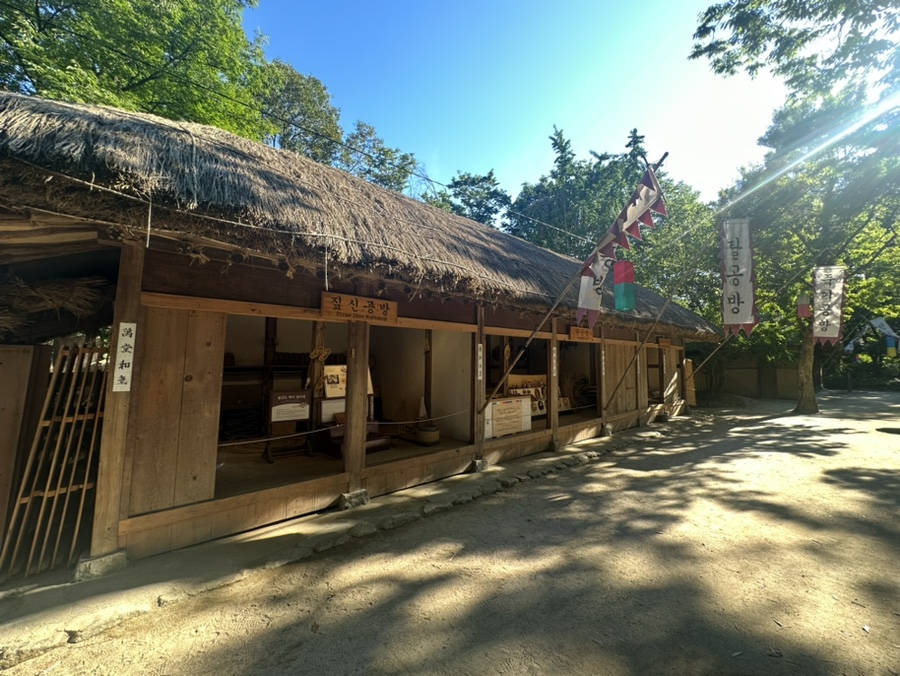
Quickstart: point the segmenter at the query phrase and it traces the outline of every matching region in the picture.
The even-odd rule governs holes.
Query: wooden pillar
[[[636,357],[634,366],[635,370],[635,410],[640,412],[642,407],[641,396],[641,380],[643,369],[644,356],[642,352],[640,333],[635,332],[636,348]],[[639,414],[639,421],[642,419]]]
[[[550,320],[551,337],[549,343],[547,371],[548,375],[547,384],[548,390],[546,394],[548,423],[551,430],[551,448],[556,451],[559,446],[559,422],[558,418],[559,406],[559,342],[557,334],[557,322],[555,318]]]
[[[345,470],[349,475],[349,493],[361,490],[361,473],[365,466],[365,443],[367,431],[368,404],[367,383],[369,344],[369,325],[362,321],[351,321],[348,325],[348,352],[346,404],[346,423],[342,449]]]
[[[484,458],[485,414],[483,410],[486,396],[486,355],[484,323],[484,308],[480,305],[476,305],[476,330],[473,335],[472,344],[473,373],[472,381],[473,385],[472,396],[472,412],[471,419],[472,423],[471,438],[475,448],[475,458],[479,460]]]
[[[265,317],[264,360],[263,397],[263,418],[265,429],[265,436],[270,437],[275,433],[269,412],[271,401],[271,395],[274,388],[274,367],[276,362],[278,318],[274,317]]]
[[[512,339],[508,336],[503,336],[501,341],[502,347],[502,359],[501,376],[506,373],[509,369],[512,357]],[[509,397],[509,380],[508,378],[504,380],[501,391],[503,397]]]
[[[133,393],[129,391],[113,392],[115,380],[111,375],[107,379],[98,471],[95,493],[95,510],[90,552],[91,558],[112,553],[118,549],[118,527],[121,508],[129,414]],[[121,248],[113,323],[109,352],[111,356],[116,354],[119,340],[118,326],[123,322],[137,322],[140,310],[141,281],[144,263],[144,247],[138,244],[128,243]],[[136,341],[141,341],[141,327],[137,326]]]
[[[309,363],[308,376],[310,393],[311,423],[313,430],[321,425],[321,411],[317,402],[324,398],[324,366],[325,360],[320,358],[311,358]],[[314,320],[312,329],[311,348],[310,352],[311,356],[321,355],[325,348],[326,336],[326,323]]]
[[[432,350],[433,332],[430,328],[425,330],[424,375],[424,399],[427,417],[433,417],[432,400],[433,374],[433,354]]]
[[[27,418],[26,408],[35,349],[31,346],[11,346],[0,345],[0,537],[4,537],[8,508],[15,488],[13,479],[15,475],[16,462],[22,437],[28,435],[22,422]]]
[[[601,420],[601,424],[605,426],[607,415],[607,404],[606,399],[608,395],[606,376],[607,374],[607,347],[604,328],[602,324],[600,326],[600,345],[599,343],[600,358],[598,361],[598,369],[599,371],[597,381],[598,390],[597,405],[597,412]]]

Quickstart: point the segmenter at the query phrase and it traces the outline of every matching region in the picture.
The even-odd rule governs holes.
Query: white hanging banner
[[[582,316],[588,316],[588,326],[592,329],[598,318],[602,305],[602,290],[605,279],[612,267],[614,260],[596,253],[589,264],[585,264],[580,281],[578,308],[576,314],[576,324],[580,323]]]
[[[754,273],[749,219],[728,219],[723,222],[721,232],[720,253],[721,263],[720,267],[723,285],[723,298],[722,303],[723,321],[727,333],[737,335],[742,328],[748,337],[758,322],[755,301],[755,277]]]
[[[113,374],[113,392],[127,392],[131,390],[133,364],[135,352],[136,328],[136,323],[120,322],[118,326],[118,341],[115,359],[112,364]]]
[[[844,298],[845,274],[845,268],[838,266],[821,266],[814,269],[814,300],[813,323],[813,336],[816,341],[823,343],[835,343],[842,338],[842,314]]]

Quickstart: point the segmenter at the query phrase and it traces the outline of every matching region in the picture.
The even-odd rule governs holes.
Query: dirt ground
[[[583,675],[710,674],[897,675],[900,671],[900,433],[900,394],[853,393],[825,395],[820,416],[790,417],[788,402],[758,402],[711,416],[700,410],[689,430],[644,441],[590,463],[517,484],[509,490],[284,567],[268,571],[130,621],[99,637],[52,651],[9,670],[10,674],[238,674],[538,674]]]

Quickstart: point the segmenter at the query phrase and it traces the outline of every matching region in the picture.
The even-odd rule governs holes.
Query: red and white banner
[[[842,338],[842,315],[844,299],[845,275],[845,269],[840,266],[821,266],[814,269],[813,337],[817,342],[834,344]]]
[[[602,297],[602,285],[615,259],[615,247],[620,246],[629,249],[627,234],[641,240],[640,224],[654,227],[651,211],[663,215],[667,215],[660,185],[652,169],[648,168],[630,199],[606,234],[583,263],[578,306],[576,314],[576,325],[587,315],[589,327],[593,328],[599,315]]]
[[[593,263],[583,268],[580,284],[578,307],[576,314],[576,325],[580,324],[582,317],[587,316],[589,328],[593,328],[598,318],[602,304],[602,289],[605,279],[612,267],[614,259],[595,254]]]
[[[722,312],[726,334],[738,335],[742,328],[748,337],[758,323],[755,293],[756,284],[749,219],[728,219],[723,222],[721,230],[720,253],[720,265],[723,287]]]

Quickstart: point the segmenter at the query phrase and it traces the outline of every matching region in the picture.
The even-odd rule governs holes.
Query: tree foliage
[[[276,60],[263,66],[262,91],[263,114],[273,127],[272,133],[267,136],[267,141],[273,146],[298,153],[322,163],[331,164],[339,153],[343,132],[339,123],[340,111],[331,103],[331,96],[321,81],[314,77],[301,74],[289,64]]]
[[[383,140],[378,136],[374,127],[358,120],[353,130],[345,135],[344,141],[334,161],[334,166],[349,173],[386,188],[400,192],[406,188],[410,177],[416,169],[417,163],[413,154],[404,152],[399,149],[386,146]]]
[[[821,140],[829,130],[859,109],[861,93],[857,87],[825,97],[816,105],[807,100],[794,100],[776,113],[773,123],[761,141],[773,149],[762,166],[745,171],[740,182],[722,196],[736,205],[723,211],[723,216],[748,215],[754,223],[759,307],[763,321],[744,348],[772,364],[801,361],[801,399],[798,411],[811,412],[817,410],[812,379],[813,351],[810,322],[796,317],[796,304],[799,293],[812,293],[813,268],[824,265],[842,265],[848,270],[844,325],[848,328],[875,315],[900,316],[897,274],[900,251],[897,228],[900,211],[900,161],[895,154],[885,155],[876,150],[892,131],[879,124],[866,126],[824,147]]]
[[[772,68],[775,74],[783,77],[791,89],[797,92],[827,93],[837,83],[877,73],[881,84],[894,91],[900,84],[900,51],[898,45],[900,26],[900,6],[893,0],[821,0],[814,2],[798,2],[794,0],[728,0],[710,6],[700,17],[691,58],[708,58],[715,72],[729,76],[741,70],[753,75],[766,68]]]
[[[745,170],[740,181],[722,196],[726,215],[747,215],[755,222],[761,325],[744,347],[769,360],[799,360],[800,396],[797,411],[808,413],[817,411],[813,381],[814,350],[810,323],[796,318],[795,305],[798,293],[810,290],[814,266],[834,264],[848,268],[847,304],[843,319],[848,328],[871,314],[900,315],[896,287],[900,168],[900,112],[896,97],[900,81],[900,9],[895,2],[836,0],[806,3],[789,0],[731,0],[710,6],[701,17],[691,58],[708,58],[715,72],[728,75],[743,70],[753,75],[767,67],[785,79],[793,94],[760,142],[771,150],[762,166]],[[875,108],[867,103],[880,97],[881,105]]]
[[[590,160],[577,160],[570,142],[561,130],[554,128],[554,133],[549,138],[555,154],[553,168],[535,183],[525,184],[508,212],[507,231],[541,246],[579,258],[584,258],[591,250],[595,242],[610,226],[642,176],[645,169],[643,138],[634,129],[630,134],[625,153],[616,155],[592,152]]]
[[[372,126],[359,121],[352,131],[345,133],[325,85],[314,77],[303,75],[283,61],[267,62],[262,52],[263,36],[249,40],[242,25],[242,11],[256,5],[256,0],[0,0],[0,87],[16,92],[83,103],[102,104],[215,126],[338,167],[387,188],[402,191],[417,164],[413,155],[385,145]]]
[[[448,189],[426,192],[421,195],[422,201],[455,214],[486,224],[493,225],[497,219],[509,206],[511,202],[509,195],[502,189],[493,171],[483,175],[460,172],[448,183]]]
[[[243,9],[256,3],[252,0],[4,0],[0,5],[0,86],[12,91],[80,102],[104,104],[209,124],[261,141],[268,127],[253,100],[259,68],[263,61],[260,40],[249,41],[240,22]]]

